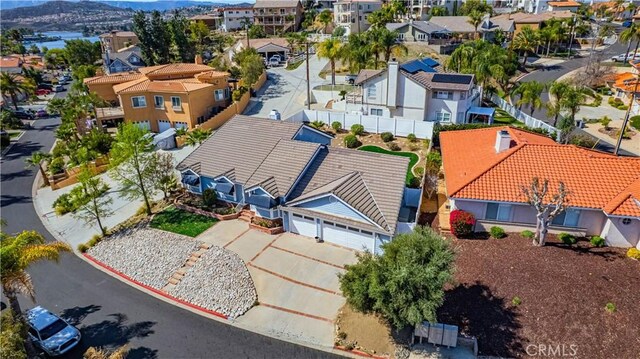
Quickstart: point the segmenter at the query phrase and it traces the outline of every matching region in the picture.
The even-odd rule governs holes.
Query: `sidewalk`
[[[33,200],[34,206],[43,223],[49,232],[59,239],[65,241],[75,250],[79,244],[87,242],[93,236],[101,233],[96,224],[88,225],[77,219],[70,212],[62,216],[57,216],[53,208],[54,201],[61,195],[65,193],[69,193],[76,185],[72,185],[55,191],[48,187],[41,188],[34,191]],[[141,199],[130,201],[119,196],[119,184],[112,179],[107,172],[98,176],[111,188],[106,195],[113,200],[111,207],[113,214],[112,216],[102,219],[103,225],[109,229],[128,219],[136,213],[143,203]],[[180,149],[167,151],[159,150],[161,152],[168,152],[173,154],[175,163],[182,161],[186,156],[192,152],[195,148],[190,146],[185,146]],[[156,200],[162,198],[162,194],[160,193],[153,198]]]
[[[604,133],[599,132],[598,130],[603,127],[600,123],[588,123],[582,130],[595,137],[600,141],[608,143],[615,147],[617,140]],[[629,152],[637,156],[640,156],[640,133],[636,132],[635,136],[631,137],[631,139],[623,139],[621,145],[621,149]],[[615,119],[611,121],[609,126],[613,128],[621,128],[623,120],[621,119]]]

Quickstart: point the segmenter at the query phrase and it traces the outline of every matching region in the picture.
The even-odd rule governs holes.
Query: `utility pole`
[[[568,51],[567,58],[570,58],[571,56],[571,52],[573,40],[574,39],[575,27],[577,25],[576,21],[577,21],[575,13],[574,15],[571,28],[569,45],[568,46]]]
[[[305,58],[306,64],[306,72],[307,92],[307,109],[310,110],[311,101],[310,90],[310,77],[309,72],[310,74],[309,65],[309,40],[307,34],[304,34],[305,38],[306,48],[306,60]]]
[[[614,155],[618,155],[618,154],[624,134],[627,125],[629,120],[631,111],[636,99],[636,94],[638,90],[638,87],[640,83],[640,74],[636,74],[636,80],[633,93],[632,93],[628,108],[623,122],[620,130],[620,134],[617,141],[616,146],[614,150]]]

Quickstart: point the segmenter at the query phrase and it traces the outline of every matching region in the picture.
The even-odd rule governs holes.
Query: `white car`
[[[620,62],[626,61],[625,60],[625,56],[627,57],[627,61],[632,60],[636,60],[640,59],[640,53],[636,53],[636,54],[629,53],[628,55],[624,54],[617,55],[612,57],[611,60],[615,62],[621,61]]]
[[[269,58],[269,66],[279,66],[282,60],[281,56],[279,55],[273,55],[273,56]]]
[[[35,345],[43,350],[47,355],[52,356],[62,355],[70,350],[80,342],[81,334],[79,330],[51,312],[39,306],[27,311],[28,334]]]

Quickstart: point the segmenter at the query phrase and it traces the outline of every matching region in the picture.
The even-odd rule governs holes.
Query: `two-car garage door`
[[[324,241],[340,245],[346,247],[358,250],[366,250],[373,251],[374,247],[374,234],[371,232],[351,227],[338,223],[323,221],[321,229],[321,237]],[[293,214],[290,218],[290,230],[292,232],[313,238],[317,236],[317,227],[315,218],[304,216],[297,214]]]

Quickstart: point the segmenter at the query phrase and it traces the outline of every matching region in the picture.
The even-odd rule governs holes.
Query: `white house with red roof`
[[[451,209],[459,209],[472,213],[477,221],[475,230],[482,231],[497,225],[508,231],[535,230],[536,212],[528,203],[521,187],[529,185],[534,177],[550,180],[550,194],[555,193],[559,182],[563,182],[568,190],[568,209],[555,218],[550,229],[552,233],[565,232],[589,236],[597,235],[605,238],[608,245],[640,248],[640,158],[620,157],[571,145],[562,145],[545,136],[509,127],[490,127],[474,130],[444,131],[439,134],[443,161],[446,190]]]

